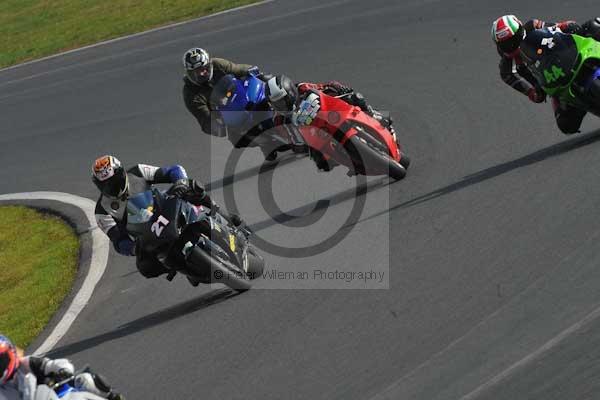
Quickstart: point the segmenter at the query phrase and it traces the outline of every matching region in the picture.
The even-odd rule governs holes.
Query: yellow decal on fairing
[[[229,237],[229,242],[231,251],[235,252],[236,248],[235,240],[235,236],[230,234]]]

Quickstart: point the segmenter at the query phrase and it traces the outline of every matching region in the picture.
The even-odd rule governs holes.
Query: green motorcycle
[[[551,28],[536,30],[528,33],[520,46],[523,60],[547,95],[557,98],[562,103],[584,110],[600,117],[600,42],[593,39],[573,34],[565,34],[556,29]]]

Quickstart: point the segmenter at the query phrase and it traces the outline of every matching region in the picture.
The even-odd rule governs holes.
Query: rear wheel
[[[600,79],[594,79],[589,89],[589,93],[591,97],[595,103],[594,105],[595,107],[600,109]]]

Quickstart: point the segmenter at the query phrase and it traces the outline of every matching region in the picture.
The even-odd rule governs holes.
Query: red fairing
[[[301,84],[299,88],[301,93],[309,89],[313,93],[318,94],[320,98],[320,108],[310,126],[300,126],[300,132],[309,146],[320,151],[327,158],[331,157],[342,164],[348,165],[348,161],[345,156],[345,152],[338,151],[336,147],[338,140],[342,145],[351,137],[357,134],[354,124],[364,126],[371,134],[375,133],[386,145],[391,156],[396,161],[400,161],[400,148],[391,133],[376,120],[357,107],[349,104],[342,100],[328,95],[316,89],[317,85],[313,84]]]

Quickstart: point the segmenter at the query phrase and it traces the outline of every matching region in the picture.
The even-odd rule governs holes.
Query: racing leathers
[[[183,96],[185,104],[190,113],[195,117],[204,132],[211,135],[221,137],[227,136],[235,147],[246,147],[252,145],[252,139],[265,130],[270,129],[272,125],[263,127],[257,126],[252,129],[248,132],[238,132],[232,129],[228,129],[221,122],[217,113],[212,111],[210,99],[214,86],[220,79],[227,75],[232,75],[238,78],[244,78],[251,74],[255,75],[260,79],[266,79],[266,76],[259,72],[258,67],[247,64],[237,64],[221,58],[212,58],[210,62],[213,64],[213,74],[212,79],[200,85],[194,83],[186,76],[184,77]]]
[[[546,95],[542,88],[533,75],[526,66],[521,55],[520,49],[510,54],[503,53],[500,49],[498,52],[501,58],[499,66],[500,71],[500,75],[503,81],[514,89],[528,96],[532,102],[540,103],[546,101]],[[578,132],[586,112],[584,111],[562,103],[556,98],[552,98],[552,104],[557,125],[564,134],[572,134]],[[564,21],[556,23],[550,23],[537,19],[533,19],[528,21],[523,25],[526,33],[536,29],[541,29],[545,28],[554,29],[564,33],[587,36],[591,33],[588,31],[589,23],[580,25],[573,21]]]
[[[44,357],[27,356],[20,359],[19,367],[13,377],[9,381],[4,384],[0,384],[0,400],[16,400],[20,399],[33,400],[38,389],[39,385],[43,385],[73,377],[74,373],[74,368],[71,362],[65,359],[51,359]],[[92,393],[110,400],[124,400],[123,396],[113,390],[104,377],[88,370],[74,376],[72,384],[77,390]]]
[[[159,261],[155,255],[146,252],[136,247],[136,243],[127,232],[127,215],[126,210],[127,198],[119,199],[111,198],[101,195],[96,204],[95,215],[98,227],[108,236],[117,252],[123,255],[136,256],[136,265],[140,273],[147,278],[153,278],[169,272]],[[132,196],[149,190],[153,184],[171,183],[170,193],[178,195],[197,205],[201,205],[211,208],[219,208],[212,201],[206,190],[194,180],[188,179],[185,169],[179,165],[159,167],[143,164],[139,164],[127,170],[127,196]],[[229,216],[222,211],[220,212],[235,223],[239,222],[239,216]]]

